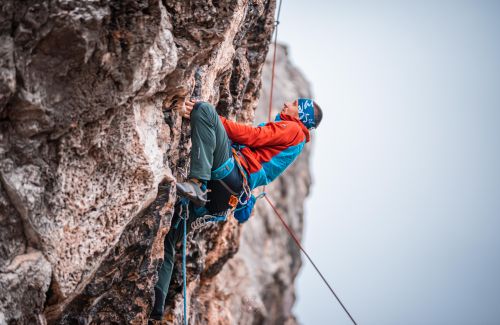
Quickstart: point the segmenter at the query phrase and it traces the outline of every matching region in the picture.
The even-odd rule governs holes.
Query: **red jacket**
[[[232,142],[246,146],[240,150],[244,157],[242,164],[249,175],[249,184],[252,189],[258,186],[268,184],[281,174],[295,159],[301,151],[305,143],[310,142],[310,135],[309,131],[299,119],[285,114],[279,114],[281,121],[269,122],[260,126],[251,126],[231,121],[221,116],[220,117],[229,138]]]

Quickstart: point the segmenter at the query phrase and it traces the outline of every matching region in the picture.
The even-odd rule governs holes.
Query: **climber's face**
[[[282,109],[281,113],[289,115],[297,118],[299,117],[299,113],[298,100],[295,100],[295,101],[287,103],[285,102]]]

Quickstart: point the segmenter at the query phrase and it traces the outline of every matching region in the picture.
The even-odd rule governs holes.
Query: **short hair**
[[[314,101],[313,100],[314,110],[314,114],[315,128],[318,128],[320,123],[322,119],[323,114],[322,111],[321,107]]]

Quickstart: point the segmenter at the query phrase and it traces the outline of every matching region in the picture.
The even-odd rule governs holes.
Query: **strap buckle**
[[[238,203],[239,202],[239,198],[237,196],[233,195],[231,195],[229,201],[229,205],[234,209]]]

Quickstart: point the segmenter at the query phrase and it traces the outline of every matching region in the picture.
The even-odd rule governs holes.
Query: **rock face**
[[[163,239],[169,228],[176,196],[174,182],[184,179],[189,163],[189,122],[181,117],[182,100],[190,94],[215,104],[220,114],[246,122],[253,121],[261,87],[262,68],[269,48],[275,4],[272,0],[238,1],[161,1],[157,0],[53,1],[25,1],[5,0],[0,6],[0,293],[0,323],[38,324],[146,323],[153,299],[157,267],[163,256]],[[188,246],[189,319],[191,323],[228,324],[293,320],[290,311],[293,300],[293,279],[300,265],[299,254],[264,206],[258,206],[259,216],[241,226],[232,218],[194,235]],[[279,180],[287,187],[277,186],[277,196],[287,197],[278,205],[287,211],[289,220],[297,231],[301,231],[301,200],[309,183],[307,167],[297,169],[301,176]],[[175,272],[169,294],[169,304],[164,321],[180,322],[182,309],[181,274]],[[256,241],[274,248],[265,254],[273,262],[263,266]],[[255,309],[235,311],[244,299],[255,299]],[[241,280],[248,277],[245,270],[252,274],[246,289]],[[299,186],[294,195],[286,192],[290,186]],[[283,55],[280,65],[286,73],[286,59]],[[294,168],[307,163],[299,160]]]

